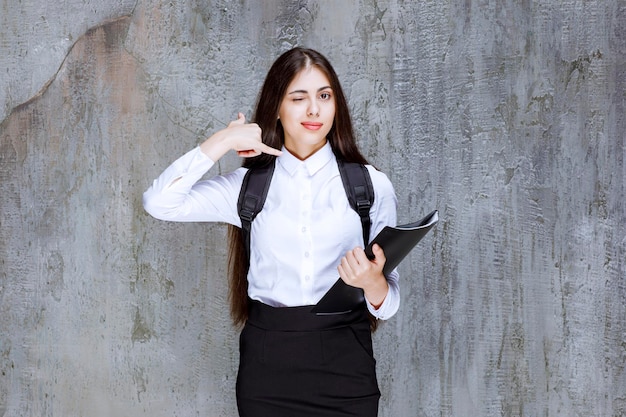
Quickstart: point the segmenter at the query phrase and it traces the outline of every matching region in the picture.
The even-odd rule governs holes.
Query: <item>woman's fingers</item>
[[[272,155],[278,156],[282,155],[282,151],[271,147],[263,143],[262,144],[261,152]]]
[[[370,261],[362,248],[357,247],[347,252],[340,262],[338,269],[341,278],[347,283],[354,286],[365,288],[369,284],[372,279],[377,279],[382,275],[382,271],[385,261],[385,256],[383,250],[376,244],[373,248],[376,258]]]

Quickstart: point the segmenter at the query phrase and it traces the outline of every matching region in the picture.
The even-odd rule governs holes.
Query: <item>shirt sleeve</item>
[[[370,241],[386,226],[395,226],[397,223],[397,199],[393,186],[385,174],[370,166],[368,166],[375,194],[374,204],[370,211],[370,215],[372,223],[370,234]],[[400,302],[399,281],[399,275],[396,268],[386,277],[389,288],[388,292],[381,306],[377,309],[372,306],[369,302],[366,303],[369,311],[375,317],[382,320],[386,320],[392,317],[398,311]]]
[[[150,187],[143,193],[143,205],[145,210],[154,217],[161,220],[187,222],[226,222],[240,227],[240,222],[237,212],[237,202],[238,196],[246,169],[240,168],[226,175],[217,175],[205,180],[200,179],[216,164],[197,147],[176,160],[155,179]]]

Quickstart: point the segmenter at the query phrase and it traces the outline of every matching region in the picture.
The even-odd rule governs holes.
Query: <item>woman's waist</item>
[[[249,313],[248,324],[267,330],[284,331],[315,331],[326,330],[360,324],[369,325],[367,313],[367,309],[364,303],[349,311],[339,314],[317,315],[312,310],[315,305],[309,305],[286,307],[275,307],[250,298],[249,303],[250,309]]]

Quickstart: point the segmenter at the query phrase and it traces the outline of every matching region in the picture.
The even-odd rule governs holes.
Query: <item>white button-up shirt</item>
[[[359,216],[349,205],[334,154],[328,142],[324,147],[302,162],[283,148],[283,154],[278,158],[264,208],[252,222],[248,294],[251,298],[275,307],[309,305],[316,304],[338,278],[337,267],[345,253],[357,246],[363,247],[362,227]],[[144,208],[155,218],[172,221],[203,222],[224,222],[241,227],[237,209],[238,198],[246,168],[240,168],[226,175],[217,175],[205,180],[200,180],[215,163],[197,147],[174,162],[158,177],[144,194]],[[375,194],[374,203],[370,211],[371,222],[370,241],[385,225],[396,225],[396,197],[392,186],[386,175],[368,165]],[[367,303],[370,312],[377,318],[386,319],[395,314],[399,306],[398,274],[395,269],[388,277],[389,291],[382,305],[377,309]]]

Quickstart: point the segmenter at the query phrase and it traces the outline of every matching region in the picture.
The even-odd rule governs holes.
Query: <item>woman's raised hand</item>
[[[239,156],[244,157],[253,157],[265,153],[278,156],[282,154],[280,150],[270,147],[262,142],[262,132],[260,127],[255,123],[246,123],[244,114],[239,113],[237,119],[229,123],[228,127],[217,132],[200,145],[201,150],[215,162],[231,149],[236,151]]]

